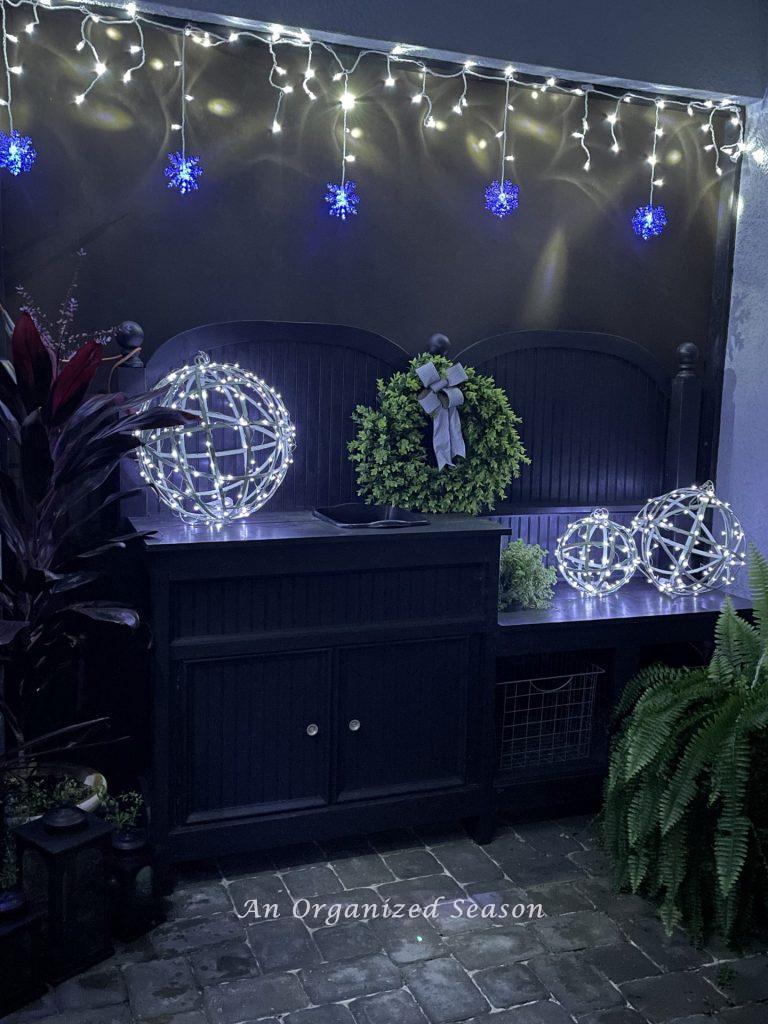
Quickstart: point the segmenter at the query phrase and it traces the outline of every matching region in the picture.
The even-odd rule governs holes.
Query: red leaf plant
[[[140,534],[115,535],[105,513],[127,494],[102,489],[123,455],[143,444],[143,431],[161,427],[183,426],[195,418],[186,412],[164,409],[139,411],[143,398],[127,400],[123,394],[86,394],[101,361],[103,346],[89,340],[61,365],[26,311],[19,315],[12,337],[13,374],[0,362],[0,430],[17,449],[20,472],[15,476],[0,468],[0,529],[3,541],[3,574],[0,580],[0,659],[7,663],[5,692],[0,692],[0,713],[12,735],[16,751],[40,750],[39,740],[28,739],[28,725],[47,689],[81,658],[83,646],[98,628],[138,629],[139,617],[135,610],[115,602],[88,599],[87,589],[99,576],[97,555],[124,546]]]

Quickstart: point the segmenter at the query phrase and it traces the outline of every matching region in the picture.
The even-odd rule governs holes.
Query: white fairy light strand
[[[505,87],[504,110],[501,130],[497,134],[497,138],[500,138],[500,149],[501,153],[500,160],[499,181],[504,182],[507,171],[505,164],[514,161],[514,155],[508,154],[507,150],[508,138],[508,122],[510,110],[512,109],[510,102],[510,86],[513,80],[514,69],[510,67],[505,75],[506,80]]]
[[[11,65],[9,61],[8,50],[8,40],[6,7],[5,0],[0,0],[0,30],[2,34],[1,45],[6,88],[6,96],[4,100],[0,100],[0,105],[5,106],[8,112],[8,117],[9,133],[13,133],[14,127],[12,108],[12,90]]]
[[[385,86],[393,86],[392,61],[415,66],[423,78],[423,95],[429,104],[425,119],[432,118],[431,101],[426,86],[427,76],[442,79],[462,78],[462,94],[452,110],[459,114],[467,104],[467,73],[484,80],[501,82],[505,80],[498,72],[488,73],[480,70],[474,60],[467,60],[457,70],[443,71],[429,65],[413,52],[422,48],[399,45],[387,50],[369,48],[359,51],[353,65],[345,69],[332,44],[311,38],[305,30],[273,25],[267,30],[231,30],[225,35],[195,27],[193,41],[205,47],[219,47],[247,38],[268,46],[272,52],[273,66],[270,72],[270,84],[279,92],[272,131],[283,130],[279,118],[285,95],[293,91],[292,86],[274,81],[275,65],[274,44],[306,48],[319,47],[329,54],[344,72],[352,73],[363,59],[369,56],[384,57],[387,63]],[[85,30],[92,24],[135,24],[141,40],[141,60],[122,75],[125,83],[145,64],[144,43],[142,25],[155,27],[166,32],[184,31],[181,27],[163,22],[147,13],[139,11],[132,1],[113,13],[106,4],[97,14],[84,4],[56,3],[52,0],[3,0],[4,5],[14,8],[31,7],[34,19],[25,25],[26,33],[31,34],[39,23],[39,11],[78,11],[83,17],[80,49],[89,46],[94,57],[96,76],[76,99],[81,104],[107,70]],[[744,126],[741,108],[731,100],[725,99],[716,104],[711,100],[687,100],[668,95],[665,99],[667,105],[687,109],[692,115],[696,111],[707,111],[708,119],[701,129],[711,136],[707,149],[714,149],[717,174],[721,176],[720,153],[725,153],[734,163],[749,149],[744,141]],[[635,101],[642,104],[657,103],[655,98],[634,92],[626,92],[618,96],[615,92],[590,85],[589,94],[617,101],[615,111],[607,117],[612,137],[611,150],[616,154],[621,150],[616,131],[621,103]],[[542,81],[516,79],[516,88],[529,90],[534,99],[549,90],[562,94],[581,92],[549,75]],[[715,116],[718,112],[728,115],[739,133],[738,141],[718,146],[715,131]],[[589,153],[585,137],[578,140],[582,149]],[[312,99],[305,73],[304,92]]]
[[[650,157],[648,159],[651,169],[650,176],[649,199],[649,206],[653,207],[654,188],[663,186],[663,179],[656,178],[656,166],[658,162],[657,152],[658,142],[663,133],[663,129],[660,126],[660,113],[664,106],[663,101],[657,100],[655,107],[655,112],[653,133],[652,150]]]
[[[586,136],[589,129],[589,96],[590,90],[588,86],[583,89],[578,87],[572,91],[577,95],[583,94],[584,100],[581,131],[575,131],[571,134],[579,140],[581,147],[585,154],[586,158],[583,169],[588,172],[591,167],[591,153],[586,141]]]

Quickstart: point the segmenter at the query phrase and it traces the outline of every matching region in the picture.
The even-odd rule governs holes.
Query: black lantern
[[[47,911],[48,925],[45,973],[48,981],[54,983],[81,971],[111,954],[109,873],[111,824],[75,808],[59,808],[48,812],[41,818],[13,829],[17,842],[19,872],[28,900],[33,907],[43,906]]]
[[[6,909],[0,906],[0,980],[0,1018],[43,994],[45,987],[42,982],[42,970],[44,939],[44,923],[45,915],[44,910],[31,908],[20,901],[18,908]]]

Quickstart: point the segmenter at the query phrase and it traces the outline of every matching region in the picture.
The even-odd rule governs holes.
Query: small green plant
[[[6,811],[9,819],[18,822],[25,821],[40,815],[50,808],[78,804],[92,795],[90,789],[74,776],[59,777],[43,775],[18,775],[9,779],[6,789]]]
[[[543,563],[548,552],[537,544],[530,545],[519,539],[507,545],[502,552],[500,560],[499,609],[503,611],[517,608],[530,609],[545,609],[551,605],[557,575],[554,567],[548,567]]]
[[[604,842],[615,866],[618,885],[659,901],[661,917],[668,932],[682,924],[697,944],[716,928],[726,941],[735,945],[765,924],[768,907],[768,687],[768,562],[753,550],[749,575],[754,607],[754,625],[739,617],[727,599],[715,627],[715,651],[708,667],[684,669],[656,665],[640,673],[627,687],[617,710],[620,727],[612,748],[603,815]]]
[[[389,381],[379,380],[377,384],[377,408],[358,406],[353,416],[358,435],[349,444],[350,459],[355,466],[358,494],[367,503],[399,506],[406,509],[430,513],[462,512],[473,515],[492,508],[503,497],[512,478],[519,476],[521,464],[530,463],[516,428],[520,420],[513,411],[503,390],[497,387],[492,379],[466,366],[467,381],[460,386],[465,401],[460,407],[461,426],[466,448],[466,458],[457,458],[454,465],[438,470],[432,450],[432,424],[417,400],[423,386],[414,370],[425,363],[433,362],[438,373],[444,377],[452,363],[443,356],[422,354],[411,361],[408,372],[395,372]]]
[[[115,825],[118,832],[136,828],[143,803],[142,795],[135,791],[126,791],[115,797],[111,796],[104,801],[104,816],[107,821]]]
[[[6,832],[5,839],[0,850],[0,893],[4,890],[9,889],[16,885],[17,881],[17,871],[14,840],[10,833]]]

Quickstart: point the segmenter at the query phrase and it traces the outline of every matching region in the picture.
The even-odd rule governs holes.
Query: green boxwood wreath
[[[438,471],[432,446],[432,422],[417,400],[422,386],[415,368],[431,360],[442,377],[452,364],[443,356],[422,354],[411,360],[408,372],[397,372],[387,381],[377,381],[378,408],[358,406],[353,416],[358,429],[356,438],[349,443],[350,458],[355,466],[359,496],[370,504],[390,504],[411,510],[430,513],[456,512],[474,514],[493,509],[496,501],[502,499],[512,478],[519,476],[520,465],[530,463],[516,428],[521,421],[511,408],[505,394],[491,379],[466,366],[467,381],[461,386],[465,401],[459,408],[467,456]]]

